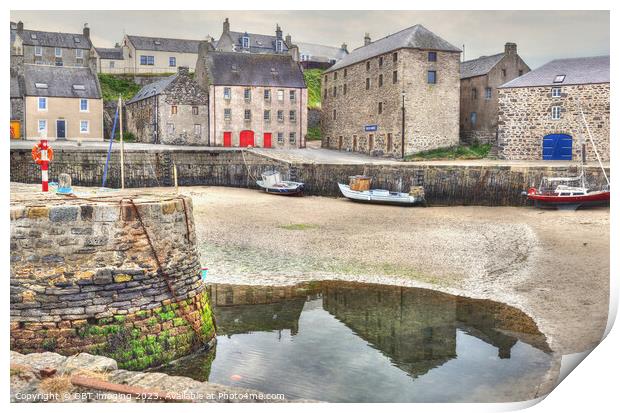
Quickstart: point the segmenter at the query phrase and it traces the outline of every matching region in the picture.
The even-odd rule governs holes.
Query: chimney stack
[[[341,48],[343,50],[348,53],[347,45],[346,43],[342,43]]]
[[[292,39],[290,34],[287,34],[285,38],[285,42],[289,48],[292,44]]]
[[[517,44],[515,43],[507,42],[505,45],[505,54],[510,55],[516,55],[517,53]]]
[[[282,38],[282,31],[279,25],[277,23],[276,28],[276,38],[279,40],[283,39]]]
[[[229,19],[227,18],[225,18],[223,25],[223,33],[225,33],[225,34],[230,32],[230,26]]]
[[[365,33],[364,40],[364,46],[366,46],[370,44],[371,43],[371,39],[369,33]]]
[[[83,35],[88,39],[90,39],[90,28],[88,27],[88,23],[84,23],[83,31]]]
[[[17,24],[17,32],[21,33],[22,32],[23,32],[24,25],[22,21],[19,21]]]

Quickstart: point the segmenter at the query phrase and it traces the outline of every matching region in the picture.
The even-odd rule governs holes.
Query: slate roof
[[[77,34],[70,33],[50,32],[30,30],[23,30],[19,35],[25,45],[48,47],[56,47],[82,49],[90,49],[92,45],[90,40],[81,33]],[[34,34],[36,38],[32,38]]]
[[[462,79],[474,77],[487,74],[496,64],[500,62],[505,55],[505,53],[500,53],[495,55],[489,56],[482,56],[476,59],[471,60],[467,61],[461,62],[460,67],[460,78]]]
[[[248,50],[242,48],[242,39],[246,34],[249,38],[249,53],[276,53],[276,35],[267,35],[243,32],[230,31],[229,34],[231,36],[233,43],[236,47],[236,51]],[[288,47],[282,38],[282,52],[284,53],[288,51]]]
[[[325,72],[330,72],[360,62],[373,57],[403,48],[410,48],[454,52],[461,52],[461,50],[430,31],[423,26],[418,24],[387,36],[373,42],[368,45],[355,49]]]
[[[126,36],[137,50],[163,51],[167,52],[190,53],[198,53],[200,40],[175,39],[169,38],[151,37],[128,35]]]
[[[167,89],[168,86],[178,77],[178,73],[146,85],[141,88],[139,92],[130,99],[126,104],[131,104],[153,96],[159,95],[160,94]]]
[[[24,64],[24,72],[25,96],[55,97],[94,98],[101,98],[101,94],[98,83],[97,76],[91,72],[90,68],[76,67],[62,67],[28,64]],[[48,85],[47,89],[40,88],[36,88],[35,83],[43,83]],[[83,85],[85,90],[75,90],[72,85]]]
[[[554,60],[524,75],[502,85],[501,88],[550,86],[575,85],[582,84],[610,83],[610,56],[597,56],[595,57],[589,57],[560,59]],[[554,83],[554,80],[557,75],[565,75],[565,80],[561,83]]]
[[[338,61],[348,54],[343,48],[316,44],[311,43],[297,42],[294,44],[298,46],[300,55],[308,55],[310,61],[321,62],[329,62],[332,60]]]
[[[100,58],[105,59],[107,59],[122,60],[123,58],[122,48],[118,47],[119,48],[96,48],[96,51]]]
[[[211,83],[215,85],[238,86],[261,86],[306,88],[301,67],[287,54],[262,54],[227,52],[208,52],[205,61]]]

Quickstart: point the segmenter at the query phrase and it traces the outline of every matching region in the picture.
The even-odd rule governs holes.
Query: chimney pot
[[[89,39],[90,37],[90,28],[88,27],[88,23],[84,23],[83,31],[83,35],[87,38]]]
[[[342,43],[341,48],[343,50],[348,52],[347,45],[346,43]]]
[[[507,42],[505,45],[505,54],[511,55],[512,54],[517,54],[517,44],[515,43]]]
[[[19,21],[17,24],[17,32],[23,32],[24,25],[22,21]]]
[[[371,43],[371,39],[369,33],[365,33],[364,40],[364,45],[366,46],[370,44]]]
[[[227,18],[225,18],[223,25],[223,31],[224,33],[228,33],[230,30],[230,26],[229,19]]]

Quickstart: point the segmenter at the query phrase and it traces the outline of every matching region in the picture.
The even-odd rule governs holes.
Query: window
[[[289,93],[290,100],[291,102],[295,102],[296,100],[296,91],[294,90],[290,90]]]
[[[492,98],[492,88],[490,87],[486,87],[485,90],[485,99],[489,100],[490,99]]]
[[[393,63],[396,63],[398,58],[398,53],[396,52],[395,51],[392,55]]]
[[[172,105],[171,108],[171,114],[173,115],[177,114],[178,110],[178,107],[176,105]]]
[[[296,142],[296,133],[294,132],[290,132],[289,137],[289,143],[291,144],[295,144]]]
[[[474,127],[476,126],[477,118],[477,113],[475,112],[471,112],[470,115],[470,120],[472,127]]]
[[[383,110],[383,102],[379,102],[378,105],[378,114],[382,114]]]
[[[392,152],[393,146],[392,138],[392,134],[390,133],[388,133],[387,136],[387,141],[386,145],[387,147],[387,151],[388,153]]]
[[[506,77],[506,69],[502,69],[501,71],[502,75],[502,77]]]
[[[83,59],[83,49],[77,49],[75,50],[76,52],[76,59]]]
[[[249,88],[245,88],[244,91],[244,98],[246,101],[250,101],[251,99],[251,89]]]
[[[171,56],[170,58],[169,56],[169,66],[172,67],[176,67],[176,57]]]
[[[346,78],[347,76],[347,69],[345,68],[343,73],[343,77]]]
[[[289,113],[289,121],[292,122],[296,122],[296,111],[292,110]]]
[[[559,106],[554,106],[552,107],[551,118],[554,120],[559,120],[561,116],[561,107]]]
[[[226,100],[230,100],[231,98],[231,88],[229,87],[225,87],[224,90],[224,99]]]
[[[174,135],[174,129],[175,131],[174,123],[167,123],[167,134],[170,135]]]
[[[154,56],[146,55],[141,55],[140,58],[140,65],[154,65]]]
[[[59,67],[63,66],[63,62],[62,58],[56,57],[55,60],[55,66],[59,66]]]
[[[383,86],[383,74],[380,74],[378,80],[378,86],[381,87]]]
[[[552,90],[552,97],[557,98],[557,97],[561,97],[561,88],[559,87],[553,87]]]
[[[379,59],[379,67],[382,67],[383,66],[383,62],[384,62],[383,56],[380,56]]]
[[[230,121],[231,119],[231,109],[229,108],[225,108],[224,111],[224,120],[226,120]]]
[[[109,61],[109,68],[114,68],[115,66],[115,61],[111,61],[113,60]]]
[[[201,124],[194,124],[194,135],[197,136],[201,136]]]
[[[55,57],[62,57],[62,48],[56,47],[55,50]]]
[[[563,82],[565,79],[565,75],[556,75],[554,79],[553,83],[563,83]]]
[[[370,88],[370,78],[366,78],[366,90],[369,90]]]
[[[88,99],[80,99],[80,112],[88,112],[89,110]]]
[[[282,52],[283,50],[283,41],[281,40],[277,40],[276,43],[276,51],[278,52]]]
[[[428,52],[428,61],[431,62],[436,62],[437,60],[437,53],[433,51],[432,52]]]
[[[471,91],[471,98],[472,100],[476,100],[477,98],[477,90],[476,88],[472,88]]]
[[[80,120],[80,133],[89,133],[89,121],[87,120]]]
[[[397,83],[398,81],[398,73],[397,71],[393,71],[393,84]]]
[[[199,110],[198,106],[193,106],[192,109],[192,114],[195,115],[199,115]]]
[[[266,122],[270,122],[270,110],[264,110],[264,121]]]
[[[334,80],[337,80],[337,74],[339,73],[335,72],[334,73]]]
[[[47,109],[47,98],[43,97],[39,97],[38,100],[38,110],[41,111],[46,111]]]
[[[245,49],[249,48],[249,37],[247,36],[243,36],[242,39],[242,47]]]
[[[271,102],[271,90],[269,89],[264,89],[264,100],[269,102],[270,100]]]
[[[427,83],[430,84],[436,84],[437,82],[437,76],[436,71],[428,71],[427,76]]]
[[[39,120],[38,123],[38,130],[39,134],[44,133],[47,131],[47,120]]]
[[[366,70],[369,71],[370,69],[370,61],[367,61],[366,64]]]
[[[277,100],[279,101],[283,101],[284,99],[284,90],[280,89],[278,90],[277,91]]]
[[[328,97],[328,91],[326,87],[324,90],[323,96],[325,97],[323,98],[326,98]]]
[[[249,109],[245,109],[244,112],[244,121],[251,121],[251,110]]]
[[[283,144],[284,142],[284,136],[283,132],[278,132],[277,135],[277,141],[279,144]]]
[[[337,86],[334,86],[333,88],[332,95],[333,97],[337,96]]]
[[[40,46],[35,46],[34,51],[35,56],[42,56],[42,47]]]
[[[277,118],[278,122],[283,122],[284,120],[283,110],[278,110],[277,113]]]
[[[347,91],[347,86],[346,82],[343,86],[343,94],[346,95]]]
[[[333,109],[333,113],[332,116],[333,120],[336,120],[336,109]]]

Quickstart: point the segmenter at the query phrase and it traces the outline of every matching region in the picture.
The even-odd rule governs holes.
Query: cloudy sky
[[[362,45],[364,33],[369,32],[373,41],[414,24],[421,24],[458,47],[465,45],[465,59],[502,52],[505,41],[517,42],[519,53],[531,67],[535,68],[554,58],[609,54],[610,45],[609,12],[605,11],[93,11],[84,11],[11,11],[11,21],[22,20],[26,28],[50,31],[80,32],[84,22],[88,21],[95,46],[110,47],[121,40],[124,34],[194,39],[203,39],[208,35],[218,38],[221,33],[223,19],[229,16],[232,30],[267,34],[274,32],[276,23],[280,24],[285,34],[291,33],[293,40],[337,46],[347,42],[350,51]]]

